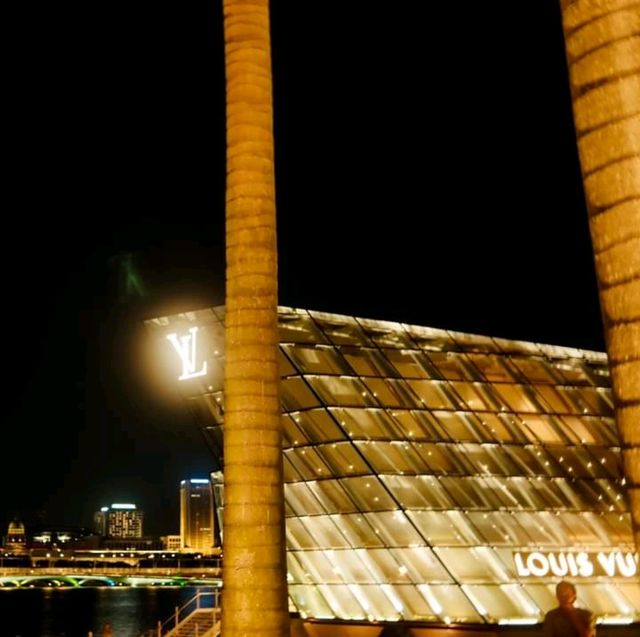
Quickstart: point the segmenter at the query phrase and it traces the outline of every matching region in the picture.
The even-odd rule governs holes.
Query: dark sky
[[[58,3],[18,3],[3,19],[10,43],[4,93],[5,198],[2,248],[4,397],[0,531],[12,516],[55,524],[89,524],[93,510],[115,501],[134,501],[147,512],[147,529],[153,533],[178,532],[178,483],[181,478],[205,475],[212,462],[197,430],[171,392],[160,393],[149,383],[139,356],[145,336],[142,319],[162,312],[223,303],[224,139],[224,71],[220,1],[82,3],[75,0]],[[558,3],[529,0],[516,3],[320,3],[273,1],[272,15],[281,304],[548,343],[604,349],[571,114]],[[132,254],[145,282],[146,297],[123,297],[120,282],[122,255]]]

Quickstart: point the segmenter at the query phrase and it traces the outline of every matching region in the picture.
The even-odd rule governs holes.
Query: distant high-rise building
[[[192,479],[180,481],[180,526],[181,548],[196,550],[205,553],[211,553],[214,543],[214,530],[213,501],[210,481],[206,479]]]
[[[95,512],[93,520],[94,522],[94,532],[99,535],[103,537],[107,535],[107,512],[109,511],[109,507],[101,507],[100,511]]]
[[[117,504],[112,504],[111,507],[103,507],[94,514],[94,527],[96,532],[104,537],[117,538],[141,538],[143,535],[143,512],[137,509],[135,504],[121,503]]]

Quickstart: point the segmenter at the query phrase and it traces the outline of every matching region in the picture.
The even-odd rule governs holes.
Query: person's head
[[[560,581],[556,587],[556,596],[560,607],[568,608],[573,606],[577,596],[575,586],[569,582],[565,581]]]

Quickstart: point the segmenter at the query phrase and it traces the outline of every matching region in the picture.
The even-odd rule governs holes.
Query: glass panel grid
[[[291,598],[304,616],[496,623],[502,620],[539,620],[553,602],[553,581],[518,577],[513,560],[513,551],[631,551],[633,545],[627,499],[621,481],[619,441],[613,418],[606,358],[599,354],[558,347],[457,334],[453,332],[283,308],[281,316],[283,393],[287,531]],[[619,576],[607,583],[587,578],[579,581],[579,590],[599,614],[628,614],[640,621],[640,595],[637,583]],[[202,396],[195,396],[194,411],[215,444],[219,445],[223,409],[218,385],[208,392],[204,381]],[[215,313],[205,320],[210,340],[223,329]],[[154,321],[153,330],[183,324],[170,319]],[[185,324],[194,325],[195,313]]]

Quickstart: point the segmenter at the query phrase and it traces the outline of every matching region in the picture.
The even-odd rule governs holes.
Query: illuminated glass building
[[[595,611],[603,623],[640,622],[640,585],[620,458],[620,444],[614,421],[607,359],[602,353],[280,307],[280,338],[289,582],[290,599],[304,618],[490,624],[536,623],[555,604],[554,586],[564,576],[578,584],[579,601]],[[155,319],[148,322],[194,415],[204,429],[214,453],[221,454],[223,325],[223,307]]]
[[[208,479],[192,479],[181,481],[180,488],[180,548],[195,550],[204,553],[211,553],[214,543],[213,526],[214,528],[213,502],[211,484]]]

